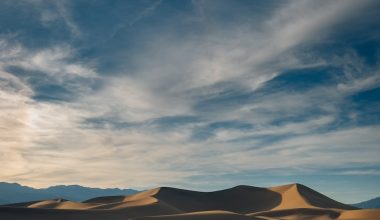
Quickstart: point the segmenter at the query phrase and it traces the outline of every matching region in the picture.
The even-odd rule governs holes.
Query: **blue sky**
[[[59,184],[79,184],[98,187],[147,188],[165,185],[200,190],[215,190],[242,184],[269,186],[298,182],[305,184],[343,202],[355,202],[379,196],[380,170],[380,5],[378,1],[361,0],[313,1],[228,1],[221,0],[197,1],[83,1],[5,0],[0,3],[0,139],[1,181],[16,182],[37,187]]]

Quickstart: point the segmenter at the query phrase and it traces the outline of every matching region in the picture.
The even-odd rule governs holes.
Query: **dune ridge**
[[[208,192],[201,192],[175,188],[163,187],[147,190],[133,195],[123,196],[112,196],[98,197],[81,202],[73,202],[62,199],[49,200],[12,204],[0,207],[0,219],[52,219],[71,219],[76,220],[95,219],[110,219],[159,220],[169,219],[178,220],[186,220],[190,219],[199,220],[226,220],[267,219],[278,220],[282,219],[305,220],[339,220],[380,219],[380,209],[366,210],[357,208],[336,201],[302,184],[290,184],[281,186],[266,188],[242,185],[223,190]]]

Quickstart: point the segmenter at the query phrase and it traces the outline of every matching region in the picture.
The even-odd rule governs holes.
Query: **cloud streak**
[[[101,26],[108,23],[105,17],[99,27],[109,31],[100,42],[85,43],[92,30],[86,27],[86,19],[77,14],[75,1],[56,5],[59,17],[53,16],[50,8],[44,8],[36,1],[37,28],[44,28],[54,33],[54,22],[62,18],[74,39],[32,47],[32,43],[2,33],[0,43],[0,157],[5,171],[0,176],[3,181],[15,181],[36,186],[79,183],[92,186],[123,187],[148,187],[160,185],[187,186],[193,181],[192,187],[208,188],[216,184],[239,184],[239,178],[222,179],[229,175],[251,176],[277,172],[285,176],[322,173],[331,168],[347,168],[342,176],[356,174],[377,175],[374,169],[356,171],[355,165],[370,166],[379,164],[378,136],[377,132],[380,121],[374,116],[365,120],[361,118],[369,112],[380,112],[379,101],[375,96],[362,104],[358,97],[364,92],[375,95],[380,82],[378,63],[368,63],[364,54],[354,46],[368,39],[350,40],[336,38],[337,33],[355,34],[356,30],[347,29],[348,24],[364,14],[367,9],[377,4],[373,1],[312,1],[271,4],[259,8],[239,2],[231,3],[227,12],[242,11],[241,15],[233,15],[229,22],[219,18],[226,13],[224,4],[215,2],[188,2],[190,10],[166,2],[156,1],[144,8],[133,21],[120,16],[118,23],[134,23],[127,28]],[[218,183],[206,178],[211,174],[215,175]],[[256,15],[244,7],[261,12]],[[109,66],[109,56],[116,65]],[[153,21],[163,17],[168,19]]]

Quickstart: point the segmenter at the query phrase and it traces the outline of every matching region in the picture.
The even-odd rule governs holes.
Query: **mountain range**
[[[380,197],[376,197],[376,198],[371,199],[367,201],[359,202],[361,203],[352,204],[353,206],[365,209],[378,208],[380,208]]]
[[[52,187],[38,189],[26,186],[23,186],[17,183],[12,183],[0,182],[0,205],[14,203],[29,201],[42,200],[62,198],[73,201],[81,201],[95,197],[103,196],[124,195],[130,195],[139,191],[130,189],[106,188],[108,189],[94,188],[86,187],[78,185],[64,185],[50,186]]]

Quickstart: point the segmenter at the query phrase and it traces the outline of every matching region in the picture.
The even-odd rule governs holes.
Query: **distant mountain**
[[[53,186],[48,188],[38,189],[21,185],[16,183],[12,183],[0,182],[0,205],[14,203],[30,201],[52,199],[58,198],[62,198],[73,201],[81,201],[89,199],[95,197],[104,196],[125,195],[129,195],[137,193],[138,191],[132,189],[128,189],[108,188],[107,189],[95,188],[86,187],[78,185],[69,185],[67,186],[63,185]]]
[[[353,204],[353,206],[361,208],[369,209],[370,208],[380,208],[380,197],[376,197],[378,198],[374,198],[367,201],[362,202],[355,204]]]

